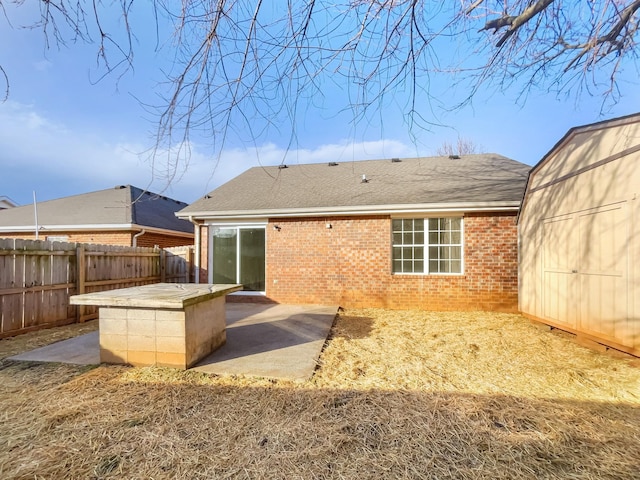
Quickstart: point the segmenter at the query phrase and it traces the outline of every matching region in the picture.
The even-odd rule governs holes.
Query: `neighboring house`
[[[0,196],[0,210],[16,207],[18,205],[12,200],[6,196]]]
[[[633,354],[640,356],[640,113],[630,116],[573,128],[553,147],[531,171],[519,219],[521,260],[520,273],[520,309],[526,315],[542,322]]]
[[[201,268],[200,280],[216,283],[242,283],[245,287],[243,294],[261,295],[279,303],[337,304],[346,307],[422,308],[436,310],[492,310],[515,311],[517,307],[517,241],[516,218],[530,167],[499,155],[478,155],[365,161],[252,168],[179,212],[178,216],[201,224],[196,231],[196,262]]]
[[[193,244],[194,226],[187,221],[176,218],[175,212],[185,207],[185,203],[152,193],[130,185],[126,185],[99,191],[72,196],[8,209],[0,211],[0,238],[15,238],[36,239],[36,227],[39,239],[111,245],[152,247],[157,245],[163,248]]]

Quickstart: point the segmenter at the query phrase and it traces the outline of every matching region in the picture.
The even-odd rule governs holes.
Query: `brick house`
[[[338,304],[345,307],[417,308],[435,310],[517,310],[517,241],[516,218],[530,167],[499,155],[481,154],[477,155],[383,160],[252,168],[179,212],[178,216],[196,223],[196,262],[200,270],[200,280],[215,283],[243,283],[243,296],[283,303]]]
[[[36,208],[32,204],[0,210],[0,238],[35,239],[37,230],[39,239],[46,240],[112,245],[149,247],[158,246],[164,248],[176,246],[193,245],[194,225],[175,216],[175,212],[185,207],[186,203],[152,193],[130,185],[123,186],[37,203]]]

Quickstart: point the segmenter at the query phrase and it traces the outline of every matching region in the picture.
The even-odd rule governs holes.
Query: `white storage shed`
[[[519,306],[522,313],[531,318],[640,357],[640,113],[571,129],[531,171],[519,216]]]

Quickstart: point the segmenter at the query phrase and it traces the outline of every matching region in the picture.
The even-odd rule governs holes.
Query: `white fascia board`
[[[130,224],[89,224],[67,225],[43,224],[38,224],[38,231],[81,231],[85,230],[100,231],[129,230],[137,226]],[[4,226],[0,227],[0,231],[15,232],[33,232],[35,228],[35,225],[24,225],[20,226]]]
[[[507,202],[488,202],[433,204],[361,206],[327,207],[295,208],[285,209],[221,211],[214,212],[208,211],[192,212],[180,216],[180,218],[195,218],[202,220],[224,221],[223,220],[278,218],[287,217],[306,217],[310,216],[318,217],[354,215],[400,215],[413,214],[446,213],[456,212],[460,213],[477,212],[517,212],[520,206],[520,201],[511,201]]]
[[[163,234],[188,238],[193,238],[195,234],[194,232],[184,232],[175,230],[163,229],[159,228],[142,226],[138,225],[132,225],[137,230],[144,230],[148,233],[154,233]]]
[[[120,231],[125,230],[138,232],[142,230],[151,233],[156,233],[187,237],[193,237],[195,233],[184,232],[145,226],[134,224],[93,224],[71,225],[51,225],[46,224],[38,226],[38,231],[43,233],[50,232],[90,231]],[[33,232],[35,228],[34,224],[30,226],[0,226],[0,232]]]
[[[217,217],[214,219],[208,219],[204,221],[204,225],[211,226],[223,226],[228,225],[249,227],[253,226],[258,227],[265,227],[268,223],[268,219],[265,217],[258,218],[254,217],[249,218],[245,217],[240,220],[236,218],[224,218],[222,219]]]

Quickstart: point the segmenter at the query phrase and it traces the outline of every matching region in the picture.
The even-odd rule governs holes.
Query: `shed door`
[[[572,214],[545,220],[543,227],[543,265],[542,284],[543,311],[545,317],[558,323],[562,323],[572,328],[576,328],[578,320],[578,285],[575,273],[577,261],[577,253],[575,245],[578,240],[574,226],[575,218]]]
[[[626,201],[607,206],[544,220],[543,229],[542,299],[544,317],[559,324],[565,324],[573,329],[626,344],[632,340],[628,320],[628,215]]]
[[[578,267],[581,300],[580,305],[580,330],[590,333],[601,335],[620,341],[627,337],[627,320],[628,314],[627,291],[628,245],[627,212],[626,203],[619,203],[611,206],[586,212],[578,216],[580,237],[580,261]]]

